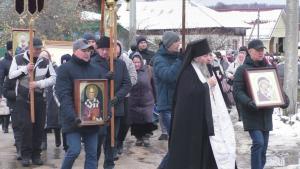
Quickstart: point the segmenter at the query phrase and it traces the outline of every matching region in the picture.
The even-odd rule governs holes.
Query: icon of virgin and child
[[[102,113],[103,107],[103,95],[101,89],[97,85],[93,84],[88,84],[84,89],[81,96],[83,97],[82,101],[81,102],[81,119],[84,121],[100,121],[104,118],[102,118],[103,112]]]

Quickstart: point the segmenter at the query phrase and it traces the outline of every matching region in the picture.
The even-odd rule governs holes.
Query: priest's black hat
[[[190,57],[194,58],[200,56],[207,54],[211,52],[211,50],[208,43],[207,39],[201,39],[199,40],[194,41],[190,42],[187,46],[187,48],[186,52],[189,52]]]

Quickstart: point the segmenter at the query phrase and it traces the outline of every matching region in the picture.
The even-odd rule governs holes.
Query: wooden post
[[[30,44],[29,42],[30,46],[29,50],[30,56],[30,63],[33,64],[33,35],[34,37],[33,32],[33,24],[34,20],[32,16],[29,23],[29,24]],[[30,106],[31,122],[34,123],[35,123],[35,110],[34,105],[35,101],[34,96],[34,89],[30,90]],[[30,78],[29,83],[33,82],[34,80],[34,73],[35,72],[31,71],[29,73]]]
[[[107,4],[109,9],[110,25],[110,47],[109,51],[110,63],[110,71],[113,72],[114,72],[114,61],[116,54],[115,55],[116,43],[116,21],[115,4],[115,0],[107,0]],[[111,108],[111,134],[111,147],[114,147],[115,145],[115,125],[114,127],[115,122],[114,120],[115,114],[115,110],[113,106]],[[113,78],[110,82],[110,98],[112,99],[115,97],[114,92],[114,81]]]
[[[105,16],[104,18],[105,14],[105,0],[100,0],[101,2],[101,13],[100,28],[100,36],[104,36],[105,34],[105,28],[104,24]]]
[[[186,32],[185,25],[185,14],[186,4],[185,0],[182,0],[182,52],[186,51],[185,50],[185,36]]]

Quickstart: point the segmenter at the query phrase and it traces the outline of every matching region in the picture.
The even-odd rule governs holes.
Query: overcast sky
[[[202,4],[207,6],[210,5],[214,5],[218,2],[221,2],[225,4],[238,4],[249,3],[253,3],[257,2],[258,3],[275,4],[285,4],[286,2],[286,0],[195,0],[201,2]]]

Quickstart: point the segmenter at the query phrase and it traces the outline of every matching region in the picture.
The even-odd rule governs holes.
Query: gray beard
[[[198,67],[203,75],[204,75],[205,78],[210,78],[210,74],[208,69],[207,64],[205,64],[197,63]]]

